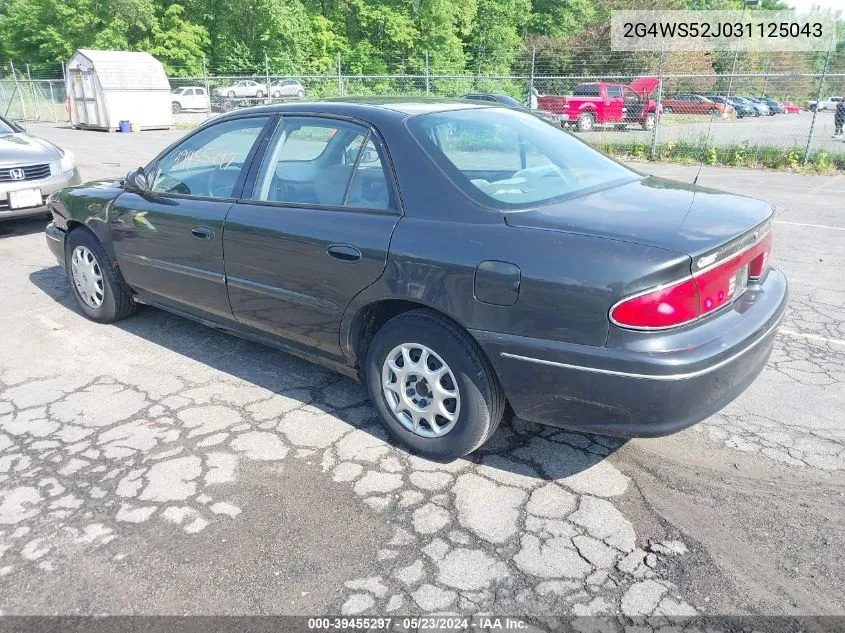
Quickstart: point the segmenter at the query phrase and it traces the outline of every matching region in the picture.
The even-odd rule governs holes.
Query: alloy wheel
[[[441,437],[453,429],[459,417],[461,401],[459,389],[452,371],[439,355],[425,345],[414,343],[405,343],[395,347],[385,358],[382,370],[383,395],[394,417],[407,429],[417,435],[427,438]]]
[[[74,285],[79,295],[86,304],[93,309],[99,309],[102,305],[104,297],[104,286],[101,268],[94,254],[84,246],[80,245],[74,249],[71,259],[71,268]]]

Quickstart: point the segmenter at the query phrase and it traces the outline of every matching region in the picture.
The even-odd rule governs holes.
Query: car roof
[[[367,113],[395,114],[399,119],[422,114],[450,111],[502,107],[494,103],[472,102],[439,98],[401,97],[347,97],[345,98],[334,98],[316,101],[305,101],[285,102],[235,110],[228,114],[230,115],[246,112],[293,112],[301,114],[309,112],[367,118]]]

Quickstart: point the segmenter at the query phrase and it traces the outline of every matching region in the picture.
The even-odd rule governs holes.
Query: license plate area
[[[9,209],[16,209],[42,206],[43,201],[40,189],[34,188],[7,192]]]
[[[729,296],[732,300],[740,296],[747,290],[749,278],[749,264],[747,263],[738,269],[737,273],[731,280],[729,284]]]

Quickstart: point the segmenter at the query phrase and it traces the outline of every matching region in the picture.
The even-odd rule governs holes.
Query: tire
[[[584,132],[588,132],[593,130],[595,123],[595,117],[592,113],[588,112],[583,112],[578,116],[577,123],[577,127],[578,131]]]
[[[259,89],[256,93],[256,98],[258,98],[259,99],[264,97],[264,92],[260,90]]]
[[[710,108],[707,112],[708,115],[711,116],[716,116],[719,114],[719,110],[716,108]]]
[[[646,117],[642,124],[642,128],[647,131],[653,130],[656,124],[656,114],[652,112],[649,112]]]
[[[672,114],[673,112],[673,108],[670,106],[666,106],[663,110],[664,114]]]
[[[172,113],[175,114],[179,114],[182,110],[181,105],[177,102],[173,102],[172,105]]]
[[[369,347],[366,359],[365,379],[373,402],[391,436],[410,451],[426,458],[439,461],[450,461],[461,457],[480,447],[496,430],[503,416],[505,397],[489,362],[468,334],[448,320],[428,310],[413,310],[391,319],[378,330]],[[442,435],[432,436],[431,427],[424,422],[419,423],[419,432],[414,431],[409,420],[403,423],[399,418],[408,416],[409,408],[394,413],[385,385],[389,374],[406,394],[433,399],[434,389],[415,381],[413,370],[403,381],[386,364],[388,358],[405,358],[397,349],[405,345],[410,351],[409,358],[423,362],[421,346],[434,353],[425,357],[436,364],[442,362],[447,371],[439,380],[457,394],[446,411],[456,414],[454,422],[440,418],[444,423],[438,427],[446,430]],[[398,403],[400,397],[391,395]],[[435,404],[429,401],[428,408]],[[433,424],[439,425],[436,417]]]
[[[281,96],[281,92],[277,90],[272,93],[272,97],[275,98],[280,98]]]
[[[130,290],[123,280],[113,262],[108,256],[97,238],[90,232],[82,227],[70,231],[65,243],[65,267],[74,298],[84,315],[90,320],[101,323],[110,323],[122,320],[132,315],[137,310],[137,305],[133,300]],[[98,306],[91,303],[83,297],[77,285],[77,278],[74,274],[74,258],[78,248],[81,256],[85,251],[93,257],[93,266],[87,258],[79,263],[89,265],[101,277],[99,285],[102,297]],[[88,280],[87,270],[81,271]]]
[[[230,90],[231,91],[228,91],[227,95],[229,98],[233,98],[236,96],[234,91]]]
[[[304,91],[302,90],[298,90],[296,94],[297,99],[298,98],[300,98],[304,97]]]

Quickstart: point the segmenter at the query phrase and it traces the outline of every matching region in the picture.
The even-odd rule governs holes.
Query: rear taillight
[[[639,329],[660,329],[673,327],[693,321],[714,311],[729,303],[744,292],[749,279],[758,280],[765,272],[772,243],[772,235],[769,231],[764,237],[746,249],[728,259],[697,271],[689,277],[624,299],[613,306],[610,311],[610,319],[614,324],[624,327]]]

